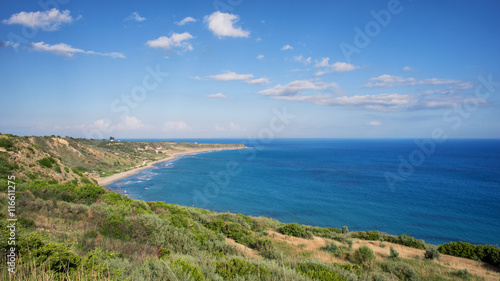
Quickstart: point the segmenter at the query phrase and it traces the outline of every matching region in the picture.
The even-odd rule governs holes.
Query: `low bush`
[[[56,163],[56,160],[51,157],[46,157],[36,161],[43,167],[48,168],[52,168],[54,163]]]
[[[429,246],[426,251],[424,255],[425,259],[433,260],[434,259],[439,258],[440,254],[440,253],[437,248],[433,246]]]
[[[374,252],[367,246],[362,246],[356,250],[353,254],[352,257],[352,261],[357,264],[365,266],[372,262],[375,258]]]
[[[500,250],[498,247],[491,245],[475,245],[465,242],[452,242],[443,244],[438,247],[439,252],[450,255],[454,256],[483,261],[498,267],[500,267]]]
[[[260,277],[264,277],[270,274],[270,271],[266,268],[262,266],[257,266],[247,261],[237,258],[233,258],[228,261],[219,261],[215,263],[216,269],[216,273],[223,277],[225,280],[229,280],[233,279],[238,276],[242,277],[246,277],[247,280],[249,276]]]
[[[390,258],[393,258],[394,259],[399,257],[399,253],[395,250],[393,246],[390,246]]]
[[[381,267],[383,271],[391,274],[397,276],[399,280],[409,280],[407,281],[419,280],[416,272],[413,267],[410,266],[410,265],[403,262],[388,262],[390,263],[385,263],[381,264]]]
[[[312,233],[307,231],[305,227],[304,226],[297,223],[289,223],[277,229],[279,230],[277,231],[282,234],[287,235],[293,236],[301,238],[312,239],[313,237]]]
[[[320,263],[310,262],[305,263],[297,264],[296,270],[301,273],[307,276],[316,280],[327,281],[340,281],[345,280],[340,275],[329,268],[325,265]]]

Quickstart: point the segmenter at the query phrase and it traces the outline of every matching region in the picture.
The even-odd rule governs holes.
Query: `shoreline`
[[[147,163],[147,165],[142,167],[137,167],[130,170],[121,172],[107,177],[91,177],[96,180],[97,180],[98,184],[103,187],[117,181],[133,175],[145,169],[151,168],[155,164],[167,161],[171,161],[174,160],[180,156],[188,155],[193,154],[204,152],[211,152],[225,150],[229,150],[246,149],[247,147],[237,147],[233,148],[215,148],[187,151],[173,152],[169,157]]]

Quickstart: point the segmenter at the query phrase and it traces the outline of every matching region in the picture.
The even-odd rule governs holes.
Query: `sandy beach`
[[[150,168],[155,164],[166,161],[173,160],[179,156],[196,153],[204,152],[208,152],[222,150],[228,150],[245,149],[246,147],[241,148],[220,148],[198,149],[189,149],[182,151],[171,153],[170,156],[160,160],[150,162],[145,166],[133,168],[133,169],[119,173],[106,177],[92,177],[97,180],[99,185],[104,186],[110,184],[115,181],[122,179],[137,173],[142,170]]]

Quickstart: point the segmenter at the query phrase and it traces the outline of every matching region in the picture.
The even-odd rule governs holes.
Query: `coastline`
[[[199,149],[195,149],[187,151],[181,151],[172,153],[169,157],[147,163],[147,165],[142,167],[137,167],[127,171],[122,172],[106,177],[93,177],[93,179],[97,180],[98,184],[103,187],[117,181],[135,174],[145,169],[151,168],[155,164],[176,159],[178,156],[182,156],[192,154],[204,152],[210,152],[224,150],[230,150],[245,149],[248,147],[235,147],[233,148],[219,148]]]

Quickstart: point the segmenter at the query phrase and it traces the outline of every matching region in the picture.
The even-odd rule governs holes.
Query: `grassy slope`
[[[127,151],[119,145],[107,152],[97,149],[108,144],[66,139],[68,146],[58,138],[17,138],[0,135],[0,139],[11,139],[14,146],[9,146],[1,153],[0,166],[1,250],[6,250],[6,209],[8,204],[5,179],[8,174],[18,176],[16,204],[19,218],[18,247],[19,252],[17,280],[47,280],[68,278],[72,280],[315,280],[407,280],[499,280],[498,270],[484,263],[442,255],[440,261],[430,261],[423,258],[425,251],[387,242],[361,240],[357,238],[402,242],[418,247],[427,245],[415,239],[397,237],[375,232],[353,232],[342,234],[340,229],[311,227],[294,224],[284,224],[269,218],[222,213],[158,202],[146,202],[127,198],[94,185],[84,185],[80,176],[70,169],[79,166],[89,169],[105,169],[105,163],[121,162],[125,165],[136,165],[135,159],[145,157],[147,143],[140,151],[132,146]],[[374,252],[375,259],[370,261],[357,260],[356,250],[367,245]],[[61,168],[62,173],[41,166],[36,160],[51,156]],[[389,258],[390,245],[400,253],[400,258]],[[45,181],[29,180],[30,173]],[[1,264],[3,277],[7,275],[4,260]],[[176,144],[165,143],[165,152],[171,147]],[[468,274],[458,269],[468,269]],[[63,170],[68,165],[69,173]]]

